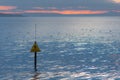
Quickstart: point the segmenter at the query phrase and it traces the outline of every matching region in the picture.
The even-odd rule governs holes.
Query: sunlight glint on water
[[[89,80],[89,79],[96,80],[110,80],[108,79],[115,80],[113,79],[119,80],[120,78],[120,57],[120,37],[120,27],[119,29],[120,22],[119,24],[120,18],[118,17],[37,17],[28,17],[30,18],[23,17],[3,18],[5,17],[1,18],[0,19],[0,35],[1,33],[0,42],[1,46],[0,47],[0,80],[86,80],[84,79]],[[38,72],[34,73],[33,62],[33,53],[29,53],[32,45],[34,41],[34,31],[35,23],[37,26],[37,41],[42,51],[42,52],[38,53]]]

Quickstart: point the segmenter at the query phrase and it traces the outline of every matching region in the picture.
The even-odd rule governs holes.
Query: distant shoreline
[[[4,14],[0,13],[0,17],[113,17],[111,16],[115,17],[119,17],[120,15],[119,14],[115,15],[109,15],[105,14],[101,15],[67,15],[53,14]]]

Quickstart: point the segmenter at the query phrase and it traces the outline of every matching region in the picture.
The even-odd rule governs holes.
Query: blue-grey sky
[[[116,14],[116,13],[119,14],[120,12],[120,0],[0,0],[0,13],[5,14],[28,14],[33,13],[31,14],[39,13],[37,14],[41,13],[45,14],[48,13],[53,14],[51,13],[55,14],[59,14],[70,15],[72,14],[73,15],[90,14],[109,14],[107,13]]]

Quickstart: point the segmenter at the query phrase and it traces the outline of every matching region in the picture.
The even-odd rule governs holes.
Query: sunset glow
[[[95,0],[75,0],[77,1],[73,0],[61,0],[63,1],[59,0],[50,1],[42,0],[38,0],[33,2],[32,0],[24,0],[20,2],[16,0],[0,0],[0,13],[14,14],[19,13],[22,15],[27,16],[42,16],[42,15],[46,16],[53,15],[51,16],[67,15],[71,16],[76,15],[88,15],[92,16],[95,15],[96,17],[96,14],[102,16],[102,15],[105,16],[120,16],[119,12],[120,10],[120,0],[97,0],[99,1]]]
[[[72,15],[83,14],[102,14],[108,12],[106,11],[98,11],[84,10],[26,10],[25,13],[49,13],[62,14],[69,15],[74,14]]]
[[[16,7],[14,6],[0,6],[0,10],[9,10],[16,9]]]

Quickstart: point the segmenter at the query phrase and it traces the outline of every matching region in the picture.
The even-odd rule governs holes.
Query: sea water
[[[0,17],[0,80],[119,80],[120,78],[120,21],[120,17]],[[34,53],[31,53],[30,50],[35,40],[35,23],[36,25],[36,39],[39,46],[41,50],[42,51],[37,54],[37,67],[38,71],[34,73]]]

